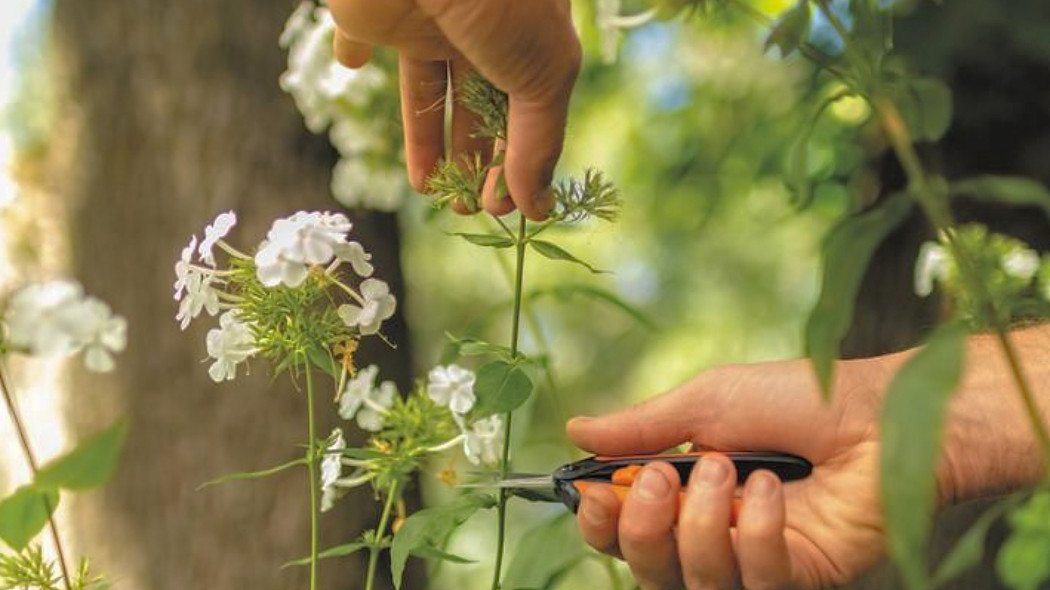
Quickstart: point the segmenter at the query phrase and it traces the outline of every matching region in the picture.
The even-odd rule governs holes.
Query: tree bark
[[[304,588],[307,569],[279,565],[309,553],[306,473],[299,468],[261,481],[232,483],[197,492],[200,483],[227,473],[265,468],[301,456],[306,430],[305,396],[258,361],[247,378],[217,386],[206,376],[204,337],[210,322],[199,319],[183,334],[174,321],[173,262],[188,239],[221,211],[235,209],[241,219],[230,240],[251,248],[262,238],[272,219],[300,209],[337,209],[327,187],[335,155],[324,136],[309,135],[291,101],[276,85],[286,59],[276,40],[294,3],[241,0],[56,0],[54,30],[62,96],[51,173],[55,188],[69,206],[73,273],[129,320],[129,345],[113,377],[78,376],[71,415],[76,427],[126,415],[131,427],[119,473],[103,492],[86,498],[77,511],[77,546],[126,589],[241,588]],[[402,295],[397,219],[389,214],[355,213],[355,234],[373,253],[378,276],[389,281],[395,294]],[[364,490],[322,517],[322,547],[348,541],[377,521],[371,490]],[[399,349],[369,347],[358,358],[375,363],[404,390],[410,383],[409,343],[401,316],[384,327]],[[321,588],[356,588],[363,578],[363,560],[357,558],[323,561]],[[323,436],[335,425],[335,411],[327,390],[316,396]]]

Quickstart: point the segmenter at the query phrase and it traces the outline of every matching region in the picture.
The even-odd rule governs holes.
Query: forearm
[[[1000,341],[996,335],[979,335],[971,338],[967,348],[966,371],[961,385],[950,405],[944,429],[944,453],[940,476],[942,499],[947,503],[1002,493],[1036,483],[1046,472],[1031,419]],[[1045,425],[1050,423],[1050,324],[1016,331],[1009,334],[1038,409],[1038,419]]]

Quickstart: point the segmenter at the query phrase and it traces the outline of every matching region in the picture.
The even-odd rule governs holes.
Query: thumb
[[[680,388],[634,406],[602,417],[576,417],[567,423],[567,434],[577,446],[593,453],[605,455],[620,455],[657,452],[691,440],[699,417],[694,403],[687,399],[685,388]]]

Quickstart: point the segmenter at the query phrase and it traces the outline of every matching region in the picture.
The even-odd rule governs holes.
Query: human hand
[[[610,489],[598,487],[584,495],[579,510],[579,523],[584,539],[598,550],[626,559],[642,589],[725,589],[743,586],[750,589],[813,588],[844,583],[873,566],[884,553],[883,517],[878,496],[878,413],[883,391],[898,361],[885,358],[840,363],[835,398],[829,405],[823,401],[807,360],[722,368],[703,374],[676,390],[625,411],[600,418],[576,418],[568,424],[569,435],[580,447],[605,456],[657,452],[687,441],[705,449],[780,451],[807,458],[815,468],[807,479],[783,484],[771,473],[758,471],[748,478],[735,528],[730,523],[736,476],[732,463],[721,454],[704,459],[691,476],[687,493],[678,508],[680,483],[676,471],[665,463],[646,467],[622,505]]]
[[[427,178],[444,152],[444,116],[442,107],[449,75],[455,88],[474,68],[510,96],[506,147],[504,165],[491,170],[484,187],[483,207],[497,216],[517,208],[528,218],[541,221],[554,204],[550,184],[564,138],[570,93],[578,71],[581,51],[571,20],[569,0],[531,0],[527,3],[490,0],[332,0],[328,2],[337,26],[335,54],[347,67],[361,67],[369,60],[373,45],[389,45],[398,49],[406,152],[410,181],[415,189],[424,191]],[[491,158],[493,146],[471,136],[477,118],[458,103],[453,107],[451,147],[455,160],[475,152]],[[501,194],[500,174],[504,174],[509,196]]]

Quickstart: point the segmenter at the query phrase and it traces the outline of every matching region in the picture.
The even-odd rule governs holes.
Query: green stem
[[[390,488],[386,502],[375,534],[374,543],[371,545],[366,580],[365,590],[372,590],[374,586],[375,576],[376,571],[383,538],[388,525],[390,516],[392,512],[392,508],[397,501],[399,482],[395,479]]]
[[[516,247],[516,267],[514,285],[514,302],[512,322],[512,331],[510,348],[513,357],[517,357],[522,302],[524,267],[527,241],[526,236],[526,219],[523,215],[519,217],[518,237]],[[493,578],[491,586],[492,590],[499,590],[505,544],[506,522],[506,508],[508,496],[506,489],[501,488],[499,492],[497,511],[498,519],[498,536]],[[500,469],[501,479],[505,479],[509,472],[512,419],[512,413],[505,413],[505,428]]]
[[[309,362],[304,358],[303,364],[305,372],[308,410],[308,430],[307,461],[309,481],[310,511],[310,542],[311,546],[310,557],[310,590],[316,590],[317,585],[316,581],[317,573],[319,547],[317,498],[318,492],[316,434],[314,408],[312,374],[312,368]]]
[[[39,470],[38,464],[29,442],[28,434],[22,421],[10,389],[6,381],[4,367],[0,364],[0,387],[10,416],[18,434],[22,449],[35,481]],[[61,540],[53,514],[53,507],[47,495],[41,495],[48,518],[48,524],[55,548],[62,576],[64,587],[68,590],[72,588],[71,581]]]
[[[599,558],[604,565],[610,579],[610,586],[611,590],[624,590],[623,581],[618,570],[617,569],[615,559],[610,556],[603,555]]]

